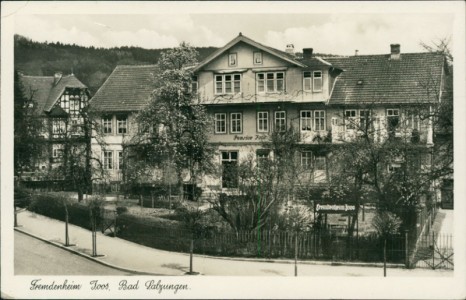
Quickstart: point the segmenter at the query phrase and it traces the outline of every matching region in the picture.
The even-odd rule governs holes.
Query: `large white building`
[[[269,155],[262,145],[273,130],[284,130],[291,126],[300,130],[301,138],[301,163],[312,164],[311,184],[325,184],[329,180],[328,156],[321,144],[349,142],[360,133],[360,129],[371,118],[377,134],[373,137],[379,141],[389,138],[399,138],[410,140],[420,145],[421,164],[428,166],[431,162],[431,147],[434,141],[434,127],[431,119],[420,118],[417,111],[420,106],[428,110],[439,103],[442,89],[446,64],[443,55],[432,53],[402,53],[398,44],[387,46],[387,54],[324,58],[315,56],[312,48],[302,49],[302,56],[295,55],[293,46],[289,45],[282,51],[258,43],[240,33],[237,37],[202,61],[195,68],[195,85],[201,103],[205,104],[214,120],[210,142],[216,146],[218,162],[222,164],[235,164],[253,154],[259,156]],[[91,106],[101,113],[101,125],[106,145],[104,149],[95,143],[94,149],[101,152],[104,167],[109,171],[111,181],[116,186],[121,182],[122,144],[126,138],[137,130],[133,115],[147,104],[153,90],[153,76],[157,70],[155,65],[141,66],[117,66],[113,72],[92,99]],[[212,191],[225,191],[235,188],[235,181],[224,174],[220,177],[203,180],[202,188]],[[396,164],[388,168],[397,168]]]

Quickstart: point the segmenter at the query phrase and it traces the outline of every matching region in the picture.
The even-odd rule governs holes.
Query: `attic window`
[[[357,85],[362,85],[363,84],[363,80],[361,79],[360,78],[357,82]]]
[[[237,53],[231,53],[229,54],[229,58],[228,62],[229,66],[237,66]]]
[[[261,65],[262,63],[262,52],[255,52],[253,53],[254,59],[254,64],[257,65]]]

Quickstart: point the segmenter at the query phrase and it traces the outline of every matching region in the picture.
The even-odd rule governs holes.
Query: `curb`
[[[14,230],[39,240],[67,251],[74,254],[108,267],[121,271],[126,272],[132,273],[135,275],[142,275],[165,276],[169,276],[171,275],[158,274],[154,273],[137,271],[138,270],[129,269],[118,266],[102,261],[84,253],[78,251],[65,246],[59,243],[48,240],[30,233],[24,230],[20,229],[16,227]]]
[[[382,268],[384,263],[373,263],[353,262],[349,262],[321,261],[297,260],[298,264],[315,265],[341,266],[371,267],[378,267]],[[226,260],[235,261],[255,262],[270,263],[275,263],[294,264],[294,260],[267,259],[251,258],[228,257],[214,256],[205,255],[199,254],[195,254],[196,257],[200,257],[205,258]],[[386,263],[387,268],[405,268],[405,264],[400,264]]]

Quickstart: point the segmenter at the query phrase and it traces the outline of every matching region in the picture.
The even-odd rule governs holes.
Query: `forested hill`
[[[15,68],[27,75],[52,76],[55,72],[60,71],[64,74],[70,74],[72,71],[83,83],[87,85],[93,94],[94,94],[117,65],[127,65],[156,64],[161,54],[165,49],[147,49],[136,47],[99,48],[65,44],[59,43],[36,42],[19,35],[15,35],[14,40],[14,58]],[[219,48],[211,47],[196,47],[199,54],[198,60],[201,60]]]

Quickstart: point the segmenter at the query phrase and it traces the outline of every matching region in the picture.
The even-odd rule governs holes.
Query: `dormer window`
[[[225,74],[223,75],[215,75],[215,94],[219,95],[220,94],[233,94],[240,93],[241,91],[241,74]]]
[[[228,62],[229,66],[237,66],[237,53],[230,53],[228,57]]]
[[[311,82],[312,78],[312,74],[309,70],[308,72],[303,72],[303,90],[306,91],[311,91],[312,87]]]
[[[261,65],[262,63],[262,52],[254,52],[253,55],[253,61],[254,65]]]
[[[318,92],[322,91],[322,85],[323,87],[322,80],[322,72],[320,71],[314,71],[313,74],[313,90],[314,92]]]

